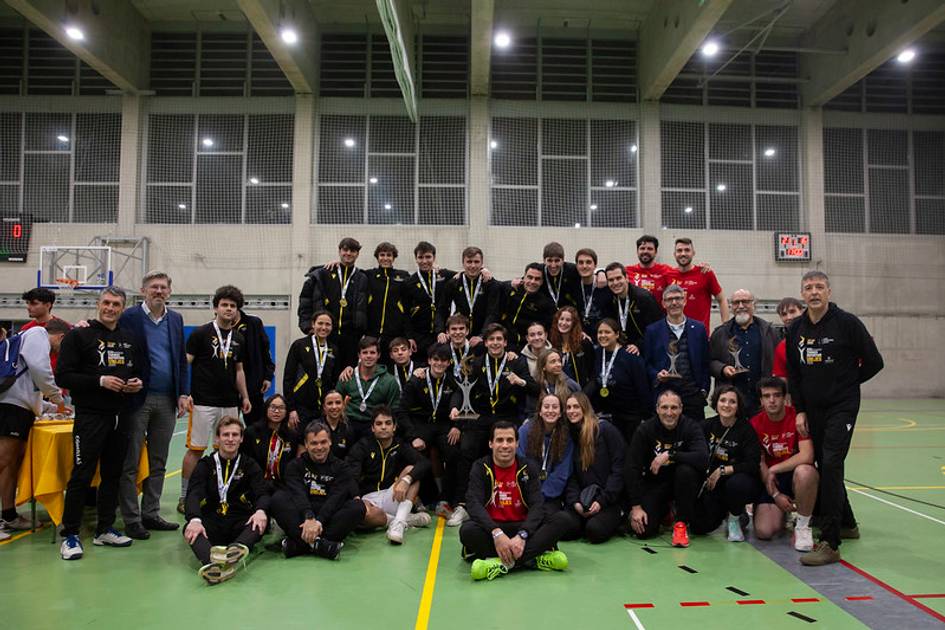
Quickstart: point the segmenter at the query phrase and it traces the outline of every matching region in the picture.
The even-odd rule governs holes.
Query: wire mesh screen
[[[290,113],[152,113],[148,116],[143,223],[178,223],[281,224],[290,223],[292,202],[292,168],[294,120]]]
[[[467,168],[466,117],[462,115],[422,115],[416,125],[405,116],[370,114],[326,114],[319,115],[318,150],[316,169],[318,185],[315,218],[318,223],[335,224],[388,224],[461,225],[466,223],[466,174]]]
[[[7,214],[28,214],[37,222],[98,223],[113,223],[117,222],[121,122],[120,113],[64,113],[0,111],[0,212]]]
[[[582,107],[575,106],[571,116],[564,117],[556,111],[555,116],[531,115],[506,115],[507,107],[491,116],[489,143],[491,185],[490,224],[504,226],[590,227],[636,227],[640,224],[638,208],[637,121],[628,119],[606,118],[588,118]]]
[[[825,127],[824,132],[825,220],[827,232],[899,234],[945,234],[945,131],[928,130],[884,129],[853,127]]]
[[[798,230],[801,224],[798,128],[792,125],[771,125],[673,120],[662,120],[660,126],[662,190],[662,225],[669,229],[780,230]]]

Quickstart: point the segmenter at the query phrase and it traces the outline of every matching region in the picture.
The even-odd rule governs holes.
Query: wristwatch
[[[517,535],[523,540],[527,540],[529,535],[527,531],[523,529],[517,532]]]

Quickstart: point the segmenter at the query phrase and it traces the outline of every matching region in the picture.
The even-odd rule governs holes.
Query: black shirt
[[[189,337],[186,344],[186,354],[193,356],[191,367],[191,393],[194,404],[213,407],[232,407],[240,405],[240,397],[236,385],[236,366],[243,361],[244,338],[237,330],[220,330],[225,347],[228,335],[232,334],[228,352],[225,359],[212,321],[194,330]]]
[[[100,376],[113,376],[126,380],[140,378],[134,336],[131,332],[120,327],[110,330],[97,320],[91,320],[86,328],[74,328],[64,336],[59,353],[55,376],[58,386],[69,390],[78,410],[109,413],[118,412],[134,395],[104,389],[100,384]]]
[[[710,472],[721,466],[733,466],[733,472],[740,472],[755,476],[760,475],[761,450],[756,433],[751,425],[746,419],[738,418],[733,426],[729,428],[723,426],[720,418],[716,416],[706,420],[704,426],[705,435],[708,445],[710,458],[709,467]]]

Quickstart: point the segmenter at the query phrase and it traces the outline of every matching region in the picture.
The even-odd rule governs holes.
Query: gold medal
[[[228,503],[226,502],[222,502],[220,506],[220,513],[225,516],[227,515],[228,509]]]
[[[605,398],[609,396],[609,389],[605,386],[606,387],[602,387],[599,391],[600,397]]]
[[[342,297],[339,301],[339,305],[343,308],[348,306],[348,302],[347,302],[346,298]]]

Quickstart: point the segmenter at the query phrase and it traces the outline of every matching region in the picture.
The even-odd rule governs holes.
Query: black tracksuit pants
[[[841,523],[850,527],[855,526],[856,522],[849,502],[844,484],[844,462],[850,447],[858,410],[854,409],[813,410],[807,409],[808,426],[815,451],[815,460],[820,476],[818,491],[818,506],[821,528],[821,540],[828,542],[832,548],[837,549],[841,543],[840,532]]]
[[[605,542],[615,535],[620,524],[621,518],[621,512],[618,506],[612,504],[591,517],[585,517],[576,513],[572,506],[566,506],[563,512],[568,518],[568,530],[564,536],[563,540],[574,540],[583,536],[589,543],[598,544]]]
[[[641,423],[644,418],[637,414],[633,413],[625,413],[618,410],[611,413],[611,421],[620,431],[624,438],[625,443],[629,446],[631,444],[634,433]]]
[[[675,520],[690,523],[695,513],[696,498],[704,476],[702,472],[687,464],[678,463],[662,468],[657,476],[647,476],[644,482],[644,490],[640,505],[647,515],[647,524],[641,538],[649,538],[657,535],[663,518],[669,509],[671,501],[675,507]]]
[[[190,547],[202,565],[210,564],[210,547],[219,545],[226,546],[236,543],[241,543],[251,549],[260,540],[262,536],[245,523],[252,514],[232,514],[224,516],[212,512],[202,511],[201,520],[207,536],[198,536]]]
[[[301,526],[304,520],[288,491],[280,490],[272,497],[270,504],[270,513],[289,538],[300,548],[309,549],[308,545],[301,540]],[[323,522],[322,538],[335,542],[340,542],[362,522],[366,512],[365,504],[357,499],[351,499],[344,502],[327,523]],[[320,506],[312,505],[313,511],[317,512]]]
[[[727,515],[740,515],[744,512],[746,504],[754,502],[762,491],[760,480],[756,476],[740,472],[731,475],[720,477],[714,489],[710,491],[707,487],[697,499],[695,511],[690,524],[692,533],[697,534],[708,534],[720,526]]]
[[[99,466],[101,480],[97,494],[97,508],[98,514],[96,534],[102,533],[115,523],[118,504],[119,484],[130,437],[126,419],[120,421],[118,413],[110,414],[77,409],[73,432],[73,469],[67,485],[62,522],[62,536],[79,534],[86,493]]]
[[[420,496],[426,502],[437,500],[444,500],[454,505],[464,502],[465,488],[460,492],[457,482],[457,472],[461,455],[459,442],[455,445],[449,444],[447,436],[452,426],[444,423],[427,423],[415,427],[415,431],[418,437],[424,440],[426,447],[422,452],[429,459],[432,448],[436,450],[443,465],[444,473],[441,491],[437,489],[432,469],[421,482]]]
[[[488,449],[490,427],[496,419],[481,417],[476,420],[464,422],[461,427],[461,435],[459,445],[459,460],[456,472],[457,478],[453,495],[454,504],[465,504],[467,487],[472,466],[479,458],[483,457]]]
[[[516,563],[516,567],[525,566],[536,557],[547,551],[553,550],[568,530],[569,521],[564,510],[546,516],[537,530],[528,537],[522,556]],[[492,533],[473,521],[469,520],[462,524],[459,535],[463,548],[463,556],[467,561],[497,557]],[[510,537],[514,537],[521,528],[522,522],[504,522],[496,524]]]

